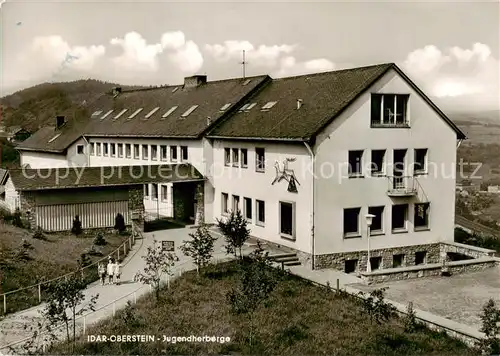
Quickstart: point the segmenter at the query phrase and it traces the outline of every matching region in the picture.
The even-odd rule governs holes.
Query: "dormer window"
[[[192,106],[180,116],[183,118],[184,118],[190,115],[198,106],[199,105],[194,105]]]
[[[277,101],[272,101],[267,103],[262,107],[261,111],[262,110],[266,111],[270,109],[275,105],[276,105]]]
[[[408,109],[409,94],[372,94],[371,99],[371,127],[409,127]]]

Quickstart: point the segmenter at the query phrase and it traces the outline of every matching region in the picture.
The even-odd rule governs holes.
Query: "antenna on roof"
[[[242,57],[243,58],[242,62],[239,63],[242,65],[243,69],[243,79],[247,78],[246,77],[246,66],[248,63],[247,61],[246,63],[245,56],[245,52],[247,51],[243,50]]]

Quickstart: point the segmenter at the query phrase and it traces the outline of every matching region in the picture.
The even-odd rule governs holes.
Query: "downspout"
[[[315,268],[315,179],[316,181],[315,172],[315,156],[309,144],[305,140],[304,143],[305,146],[311,156],[313,177],[312,178],[312,202],[311,225],[311,258],[312,270],[316,269]]]
[[[88,141],[85,137],[86,136],[82,136],[82,137],[86,143],[87,149],[86,148],[85,153],[87,160],[87,167],[90,167],[90,155],[89,148],[90,150],[90,145]]]

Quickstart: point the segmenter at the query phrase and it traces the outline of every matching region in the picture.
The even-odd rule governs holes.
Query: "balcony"
[[[388,196],[393,197],[409,197],[417,195],[417,189],[416,178],[412,176],[389,176],[388,179],[389,186],[387,192]]]

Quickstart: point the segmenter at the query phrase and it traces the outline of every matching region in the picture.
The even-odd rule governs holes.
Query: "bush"
[[[88,256],[87,253],[82,253],[79,261],[78,262],[80,267],[82,268],[90,265],[92,262]]]
[[[93,242],[94,245],[101,246],[106,245],[106,241],[102,232],[99,232],[96,236]]]
[[[24,226],[22,219],[20,210],[18,209],[16,209],[16,210],[12,216],[12,220],[11,221],[12,225],[21,228],[25,227]]]
[[[74,220],[73,221],[73,225],[71,231],[73,234],[78,236],[79,235],[82,233],[82,229],[81,222],[78,215],[76,215]]]
[[[35,231],[32,237],[35,239],[39,239],[41,240],[45,239],[45,237],[42,229],[40,228],[42,227],[38,227]]]
[[[125,221],[123,215],[119,213],[118,213],[115,218],[115,224],[114,229],[116,230],[120,233],[124,232],[126,229]]]

